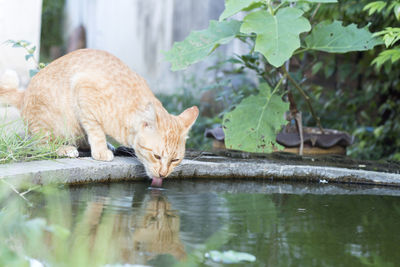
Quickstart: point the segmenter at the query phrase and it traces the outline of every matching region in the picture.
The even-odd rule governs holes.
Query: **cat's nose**
[[[159,178],[165,178],[166,176],[167,175],[163,173],[159,173]]]

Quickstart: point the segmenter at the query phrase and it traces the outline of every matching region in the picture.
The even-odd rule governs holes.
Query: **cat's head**
[[[171,115],[166,112],[160,112],[156,113],[154,106],[148,103],[141,117],[139,129],[135,136],[133,147],[138,158],[144,165],[146,173],[153,181],[151,186],[162,186],[162,180],[170,174],[173,170],[182,160],[185,154],[185,146],[188,133],[198,116],[199,112],[198,108],[195,106],[187,109],[177,116]]]

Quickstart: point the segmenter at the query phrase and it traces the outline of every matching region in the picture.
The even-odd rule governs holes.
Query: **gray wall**
[[[66,30],[67,38],[73,30],[81,24],[85,26],[87,33],[87,47],[106,50],[118,56],[134,70],[147,79],[153,91],[158,92],[172,92],[181,82],[183,76],[189,76],[194,73],[201,78],[206,65],[212,63],[198,64],[186,71],[173,73],[169,70],[170,64],[164,60],[162,52],[170,49],[174,41],[181,41],[193,30],[199,30],[207,28],[210,19],[217,19],[224,8],[224,0],[115,0],[111,1],[105,0],[67,0],[66,13]],[[231,51],[235,48],[223,48],[222,51]]]

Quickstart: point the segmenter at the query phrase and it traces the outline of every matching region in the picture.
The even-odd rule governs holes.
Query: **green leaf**
[[[35,69],[31,69],[29,72],[31,78],[36,75],[39,71],[40,70]]]
[[[221,15],[220,16],[219,20],[221,21],[245,9],[254,4],[258,4],[262,2],[261,1],[253,0],[225,0],[225,9]]]
[[[386,27],[385,30],[377,32],[374,33],[373,36],[374,37],[383,35],[383,40],[385,44],[386,48],[387,47],[393,46],[396,42],[400,40],[400,28],[396,27]]]
[[[19,42],[14,42],[12,46],[14,48],[16,48],[23,47],[21,43]]]
[[[323,62],[320,61],[316,63],[312,66],[312,75],[314,75],[318,73],[323,66]]]
[[[390,47],[391,45],[394,41],[396,37],[394,35],[386,34],[388,35],[384,35],[383,39],[386,47]]]
[[[395,49],[390,49],[383,51],[373,60],[371,64],[376,66],[378,69],[384,64],[387,62],[395,63],[396,62],[399,60],[400,60],[400,48],[393,48]]]
[[[397,20],[399,21],[400,19],[400,3],[397,4],[396,3],[393,9],[393,11]]]
[[[216,46],[227,43],[233,39],[239,33],[241,22],[234,20],[218,22],[218,21],[211,20],[208,29],[200,31],[193,31],[184,41],[175,43],[170,51],[165,52],[165,59],[172,63],[172,70],[174,71],[184,69],[208,56]]]
[[[363,11],[367,11],[368,9],[368,15],[371,15],[377,12],[383,11],[382,10],[384,7],[385,9],[386,3],[383,1],[375,1],[366,5],[363,9]]]
[[[266,11],[262,10],[250,13],[244,18],[242,26],[240,30],[244,33],[255,33],[257,34],[255,46],[255,51],[262,53],[270,64],[276,67],[282,66],[286,60],[290,58],[295,50],[300,47],[299,33],[310,31],[311,27],[309,22],[306,18],[302,17],[303,11],[296,8],[286,7],[288,8],[279,9],[276,15],[273,15]]]
[[[289,104],[282,101],[281,96],[273,92],[265,82],[260,85],[260,93],[257,95],[252,95],[246,98],[232,111],[225,114],[223,121],[225,136],[225,144],[228,149],[240,150],[250,152],[256,152],[265,153],[272,152],[274,148],[283,148],[276,141],[276,134],[286,122],[284,118],[284,113],[289,109]]]
[[[34,55],[32,54],[29,54],[25,55],[26,62],[27,61],[31,58],[33,58]]]
[[[342,26],[342,21],[335,21],[331,23],[324,21],[314,27],[310,35],[305,38],[306,48],[316,50],[332,53],[345,53],[353,51],[363,51],[371,49],[375,46],[383,42],[373,36],[367,28],[358,28],[354,23],[347,26]]]

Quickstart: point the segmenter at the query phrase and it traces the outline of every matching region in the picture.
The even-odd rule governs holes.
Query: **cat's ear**
[[[193,106],[193,107],[187,109],[180,114],[179,117],[182,121],[185,128],[185,131],[183,132],[187,133],[196,120],[199,114],[199,110],[197,106]]]
[[[141,115],[142,115],[142,125],[144,128],[148,127],[155,128],[156,124],[156,112],[155,112],[153,104],[150,102],[149,101],[146,105],[144,110]]]

